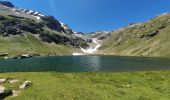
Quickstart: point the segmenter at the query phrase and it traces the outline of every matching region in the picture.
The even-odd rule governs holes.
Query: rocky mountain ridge
[[[170,55],[170,42],[169,44],[170,38],[170,13],[165,13],[151,19],[148,21],[143,23],[131,24],[125,27],[113,31],[110,36],[109,36],[105,39],[104,40],[100,49],[99,55],[100,54],[112,55],[135,56],[149,56],[154,57],[152,56],[159,57],[169,57]]]
[[[86,48],[88,47],[88,43],[86,39],[79,35],[79,33],[73,32],[71,28],[67,25],[59,21],[52,16],[46,16],[41,13],[32,10],[24,9],[16,7],[11,3],[10,2],[2,1],[0,4],[0,46],[1,44],[0,52],[1,54],[6,53],[13,55],[20,55],[29,53],[38,54],[42,54],[47,53],[44,55],[51,54],[62,54],[66,52],[68,54],[73,54],[71,53],[73,49],[80,49],[80,47]],[[70,48],[70,50],[68,49],[66,48]]]

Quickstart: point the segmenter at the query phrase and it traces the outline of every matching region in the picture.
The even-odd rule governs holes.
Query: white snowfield
[[[83,53],[73,53],[73,56],[85,55]]]
[[[92,42],[96,45],[95,46],[94,48],[91,47],[87,49],[81,48],[81,51],[84,53],[73,53],[74,56],[81,55],[90,54],[94,54],[92,53],[98,52],[96,51],[100,48],[101,44],[100,44],[98,39],[94,38],[92,38]]]

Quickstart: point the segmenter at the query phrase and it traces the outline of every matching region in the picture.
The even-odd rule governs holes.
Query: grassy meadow
[[[12,85],[7,84],[3,84],[7,87],[10,88],[18,89],[17,88],[23,81],[28,80],[32,81],[33,85],[29,88],[25,90],[21,90],[21,92],[18,97],[9,97],[5,99],[8,100],[169,100],[170,98],[170,71],[156,71],[152,72],[126,72],[108,73],[104,72],[94,73],[68,73],[46,72],[35,72],[21,73],[23,72],[15,73],[2,73],[0,74],[0,78],[15,78],[20,80],[21,81],[17,83]]]

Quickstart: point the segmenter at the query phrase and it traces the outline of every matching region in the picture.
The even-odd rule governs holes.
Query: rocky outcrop
[[[77,48],[82,47],[88,47],[88,45],[86,41],[80,38],[76,38],[75,36],[75,38],[71,37],[68,37],[56,34],[41,34],[40,38],[45,42],[53,43],[51,42],[53,42],[57,44],[71,45]]]
[[[8,53],[0,53],[0,57],[7,56],[10,54]]]
[[[61,26],[60,22],[53,17],[54,16],[46,16],[42,18],[42,22],[41,23],[42,25],[46,25],[47,27],[57,31],[60,32],[65,32],[64,28]]]
[[[4,83],[8,80],[4,78],[5,79],[0,79],[0,84],[3,83]]]
[[[3,78],[5,79],[0,79],[0,83],[1,81],[0,86],[0,100],[4,99],[9,96],[11,96],[15,97],[19,95],[20,93],[20,91],[21,93],[23,89],[29,88],[32,84],[32,82],[30,81],[26,81],[21,84],[21,86],[19,86],[18,90],[17,87],[14,89],[8,89],[4,86],[2,85],[5,84],[9,84],[7,85],[15,84],[19,84],[16,82],[19,82],[19,80],[11,78]]]
[[[87,36],[91,38],[95,38],[99,40],[103,40],[108,37],[111,33],[110,31],[97,31],[99,32],[95,32],[87,33]]]
[[[30,81],[26,81],[18,88],[23,89],[27,88],[32,85],[32,82]]]
[[[12,90],[7,90],[4,86],[0,86],[0,99],[4,99],[4,98],[9,96],[12,95]]]
[[[25,19],[21,20],[20,18],[13,18],[13,17],[10,19],[9,19],[5,17],[4,18],[3,20],[0,20],[0,27],[1,25],[0,30],[0,35],[7,36],[12,35],[16,35],[21,34],[24,32],[22,31],[30,32],[34,34],[41,33],[43,30],[40,24],[38,24],[34,21],[33,20]],[[2,18],[4,17],[2,16],[1,16]]]

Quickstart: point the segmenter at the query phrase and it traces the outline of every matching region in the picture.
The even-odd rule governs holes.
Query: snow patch
[[[102,45],[98,42],[99,40],[95,38],[94,39],[93,37],[92,42],[96,44],[97,45],[93,48],[91,47],[87,49],[85,49],[81,48],[82,52],[86,54],[91,54],[97,52],[97,51],[100,47]]]
[[[40,20],[42,18],[38,16],[33,16],[36,17],[37,20]]]
[[[98,51],[98,50],[101,46],[101,44],[100,44],[98,39],[94,38],[92,38],[92,42],[96,45],[94,48],[90,47],[87,49],[81,48],[81,51],[84,53],[73,53],[74,56],[83,55],[88,54],[92,54]]]
[[[77,56],[84,55],[83,53],[73,53],[73,56]]]

